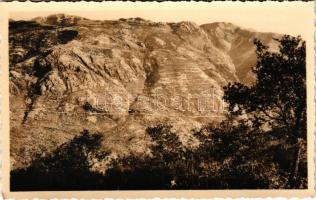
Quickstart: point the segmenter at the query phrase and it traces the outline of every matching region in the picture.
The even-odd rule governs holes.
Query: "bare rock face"
[[[147,127],[160,123],[170,123],[185,143],[192,140],[192,130],[200,128],[203,124],[222,119],[224,115],[221,98],[223,94],[222,87],[230,82],[239,81],[250,84],[256,79],[250,72],[256,61],[253,42],[255,37],[267,43],[273,43],[274,34],[249,31],[227,23],[215,23],[199,26],[191,22],[169,23],[157,23],[139,18],[123,19],[116,21],[95,21],[73,16],[54,15],[44,18],[36,18],[31,21],[10,21],[10,85],[11,147],[12,167],[17,168],[28,165],[32,157],[39,152],[51,151],[77,134],[83,129],[104,133],[104,148],[111,150],[114,154],[144,153],[147,145],[150,141],[145,133]]]
[[[208,34],[210,36],[211,40],[216,47],[227,54],[231,59],[234,64],[236,71],[236,75],[240,81],[246,84],[250,84],[256,79],[250,69],[256,64],[255,46],[253,45],[253,41],[255,38],[259,39],[272,48],[277,49],[277,42],[273,39],[281,36],[274,33],[260,33],[250,30],[243,29],[230,23],[212,23],[210,24],[205,24],[201,26]]]
[[[77,25],[77,21],[88,20],[82,17],[74,16],[73,16],[62,14],[55,14],[57,15],[52,15],[45,17],[38,17],[33,19],[32,21],[34,21],[40,24],[54,25],[59,26],[70,26]]]

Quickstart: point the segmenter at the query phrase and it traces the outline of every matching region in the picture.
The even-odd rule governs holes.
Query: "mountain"
[[[221,99],[223,92],[222,87],[231,82],[242,82],[251,85],[255,79],[251,71],[256,62],[255,49],[252,39],[257,38],[277,49],[274,37],[280,36],[272,33],[261,33],[241,28],[230,23],[213,23],[200,25],[190,22],[168,23],[154,22],[138,18],[99,21],[59,14],[46,17],[39,17],[29,21],[9,21],[10,75],[11,164],[13,169],[28,165],[33,156],[53,150],[85,129],[101,132],[104,136],[103,146],[114,154],[146,153],[146,147],[151,141],[145,133],[146,128],[161,123],[170,123],[186,145],[194,145],[194,138],[191,133],[207,123],[219,121],[225,117],[224,105]]]

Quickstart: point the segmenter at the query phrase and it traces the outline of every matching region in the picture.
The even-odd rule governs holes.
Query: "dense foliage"
[[[292,169],[289,173],[288,186],[294,188],[298,186],[299,177],[298,176],[300,157],[303,149],[306,144],[306,133],[307,129],[306,114],[306,51],[305,42],[299,37],[293,37],[286,35],[279,40],[279,52],[270,52],[268,47],[256,39],[255,44],[257,48],[256,52],[258,59],[257,65],[252,69],[257,77],[255,85],[247,86],[239,83],[231,84],[224,88],[225,90],[224,100],[229,103],[229,110],[232,115],[236,116],[247,115],[247,121],[251,124],[251,128],[258,132],[268,132],[280,138],[280,140],[284,140],[284,145],[289,145],[293,147],[295,152],[290,163]]]

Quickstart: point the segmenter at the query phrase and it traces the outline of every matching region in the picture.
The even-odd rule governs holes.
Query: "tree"
[[[192,188],[197,176],[196,169],[199,162],[193,159],[193,151],[185,147],[180,140],[179,136],[173,131],[171,126],[167,124],[159,124],[156,126],[146,128],[146,133],[151,137],[152,143],[150,146],[150,155],[140,156],[142,155],[130,155],[118,159],[107,172],[107,177],[113,184],[113,188],[128,189],[177,189]]]
[[[12,191],[45,190],[69,190],[92,189],[100,188],[103,183],[103,177],[101,173],[91,170],[94,164],[104,160],[110,153],[101,149],[103,135],[99,133],[91,133],[87,130],[83,130],[80,134],[76,136],[70,141],[60,146],[47,156],[35,158],[29,167],[11,171],[10,176],[10,187]]]
[[[300,154],[302,143],[306,142],[306,57],[306,50],[305,43],[300,36],[296,37],[292,37],[288,35],[284,35],[281,39],[275,39],[279,44],[279,52],[274,52],[270,51],[268,46],[264,45],[260,40],[255,40],[257,60],[257,64],[252,70],[256,76],[256,81],[253,85],[249,86],[239,83],[229,83],[224,89],[224,100],[229,104],[228,109],[234,117],[245,115],[253,128],[264,132],[276,130],[283,130],[278,132],[282,134],[278,136],[285,138],[289,143],[295,147],[295,155],[293,158],[292,169],[290,173],[289,184],[290,188],[296,187],[296,182],[298,170]]]

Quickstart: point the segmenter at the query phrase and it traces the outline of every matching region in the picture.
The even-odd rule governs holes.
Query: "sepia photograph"
[[[315,45],[309,36],[299,23],[310,16],[305,10],[313,10],[313,4],[300,2],[303,6],[297,9],[288,2],[288,12],[278,13],[280,6],[273,4],[270,18],[265,15],[268,6],[260,8],[254,4],[252,11],[242,13],[252,6],[223,7],[222,14],[213,7],[193,6],[191,10],[186,7],[167,7],[142,9],[132,6],[120,9],[88,11],[37,9],[33,11],[16,11],[8,13],[8,47],[9,157],[9,191],[14,192],[51,191],[84,191],[201,190],[308,190],[313,182],[308,178],[313,176],[309,165],[312,159],[313,142],[308,135],[313,133],[313,129],[308,128],[308,123],[314,124],[313,118],[308,119],[308,96],[313,99],[312,93],[308,93],[308,87],[314,87],[307,78],[307,72],[313,74],[313,64],[307,61],[307,46]]]

